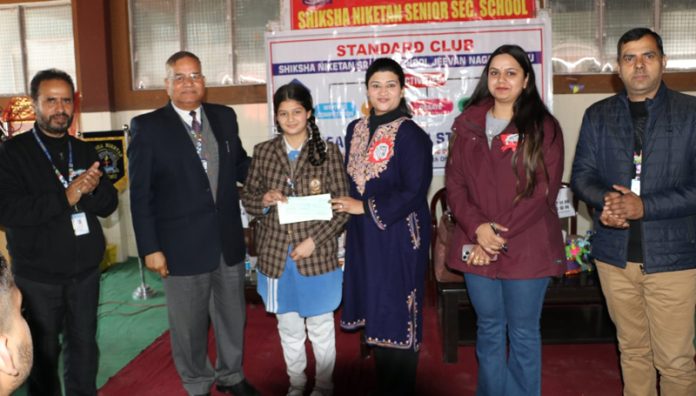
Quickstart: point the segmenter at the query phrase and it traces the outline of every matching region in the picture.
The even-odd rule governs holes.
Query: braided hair
[[[313,166],[319,166],[323,164],[326,159],[327,153],[327,147],[326,143],[321,137],[313,112],[313,103],[310,91],[305,86],[298,82],[293,81],[278,88],[273,97],[274,112],[276,116],[281,103],[287,100],[294,100],[301,104],[306,111],[311,112],[311,114],[307,121],[308,134],[309,138],[307,143],[308,147],[309,161]],[[282,132],[282,129],[276,120],[276,126],[277,130]]]

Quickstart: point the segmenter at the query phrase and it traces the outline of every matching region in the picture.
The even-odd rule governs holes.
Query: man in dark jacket
[[[670,90],[661,82],[666,61],[660,36],[648,29],[638,28],[626,32],[618,42],[618,69],[625,91],[592,105],[584,116],[572,171],[572,188],[580,198],[596,209],[594,222],[595,234],[592,248],[609,312],[617,328],[625,395],[657,395],[657,374],[662,395],[696,395],[696,366],[694,362],[694,320],[696,297],[696,98]]]
[[[96,395],[96,377],[98,365],[98,350],[96,340],[97,310],[99,295],[100,265],[105,249],[105,239],[97,216],[106,217],[117,208],[117,191],[100,169],[97,153],[92,146],[67,134],[74,112],[74,85],[70,76],[62,71],[51,69],[38,72],[31,81],[31,94],[36,121],[32,130],[12,138],[0,147],[0,224],[6,227],[8,246],[16,283],[24,297],[25,312],[31,330],[35,352],[35,360],[28,382],[28,395],[54,396],[62,394],[58,373],[58,361],[61,348],[59,336],[63,335],[65,391],[70,395]]]
[[[245,315],[244,286],[244,265],[245,249],[240,214],[237,182],[245,182],[250,161],[239,139],[235,112],[230,107],[202,102],[205,92],[205,82],[199,58],[190,52],[182,51],[172,55],[166,62],[167,75],[165,83],[171,101],[164,107],[134,118],[131,123],[133,138],[128,151],[129,158],[131,211],[138,250],[148,268],[162,276],[166,296],[174,362],[186,390],[192,395],[207,395],[215,381],[219,391],[237,396],[258,394],[245,379],[242,368],[243,335]],[[216,367],[212,367],[208,358],[208,331],[211,318],[218,350]]]

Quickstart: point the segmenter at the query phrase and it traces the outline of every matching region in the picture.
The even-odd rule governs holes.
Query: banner
[[[91,143],[96,149],[102,167],[108,178],[112,182],[119,192],[123,192],[128,187],[127,168],[128,165],[125,153],[125,139],[123,130],[115,130],[113,131],[88,132],[82,133],[82,140]]]
[[[375,58],[390,57],[400,63],[406,74],[405,96],[414,113],[413,119],[429,134],[433,142],[434,167],[436,174],[441,174],[444,167],[453,120],[460,113],[479,80],[491,52],[501,45],[511,43],[518,44],[527,51],[535,71],[538,89],[547,104],[551,108],[552,89],[550,25],[546,13],[540,13],[540,18],[526,20],[484,21],[433,24],[376,26],[368,32],[363,28],[277,32],[266,33],[268,69],[267,87],[269,99],[278,87],[292,81],[300,82],[311,90],[315,106],[314,113],[320,130],[325,139],[336,143],[343,151],[345,130],[350,121],[368,114],[364,76],[366,69]],[[274,128],[273,109],[269,107],[270,125]]]
[[[433,0],[418,1],[410,0],[373,0],[368,2],[363,0],[291,0],[290,25],[293,30],[315,29],[375,25],[470,21],[480,20],[517,19],[535,18],[535,0],[451,0],[447,1]]]

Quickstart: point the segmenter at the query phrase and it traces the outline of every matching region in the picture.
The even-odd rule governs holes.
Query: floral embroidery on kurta
[[[420,224],[416,213],[412,212],[407,218],[406,221],[407,221],[411,238],[411,242],[414,250],[418,249],[421,244],[420,229]]]
[[[408,119],[407,117],[402,117],[392,122],[379,126],[371,140],[369,135],[368,118],[361,119],[355,126],[351,143],[347,168],[347,172],[354,182],[358,191],[362,195],[365,191],[365,186],[368,181],[377,177],[387,168],[389,161],[394,156],[394,145],[397,132],[402,122]]]
[[[366,337],[366,344],[403,349],[408,349],[412,348],[417,351],[419,350],[420,344],[415,336],[417,329],[417,322],[416,318],[418,314],[418,308],[416,300],[416,296],[417,290],[413,289],[406,298],[406,305],[407,303],[410,318],[407,322],[405,328],[405,340],[401,341],[389,339],[385,339],[376,337]]]
[[[385,230],[387,226],[387,225],[383,223],[379,215],[374,198],[370,198],[366,201],[368,202],[368,207],[370,211],[370,213],[375,223],[380,230]]]

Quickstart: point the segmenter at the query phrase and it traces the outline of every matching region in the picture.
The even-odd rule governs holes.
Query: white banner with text
[[[538,18],[527,19],[377,26],[354,28],[321,29],[266,33],[268,75],[267,83],[269,103],[277,87],[292,81],[300,82],[311,90],[314,101],[314,112],[320,131],[325,139],[336,143],[343,151],[345,130],[349,122],[369,113],[364,76],[367,68],[375,58],[389,57],[399,62],[404,69],[406,76],[405,96],[414,114],[413,118],[430,136],[433,142],[434,170],[436,174],[442,174],[447,156],[448,143],[453,121],[468,101],[492,52],[502,44],[517,44],[526,50],[534,67],[539,90],[548,107],[552,106],[551,31],[547,15],[541,11]],[[270,125],[275,125],[272,106],[269,106]]]

